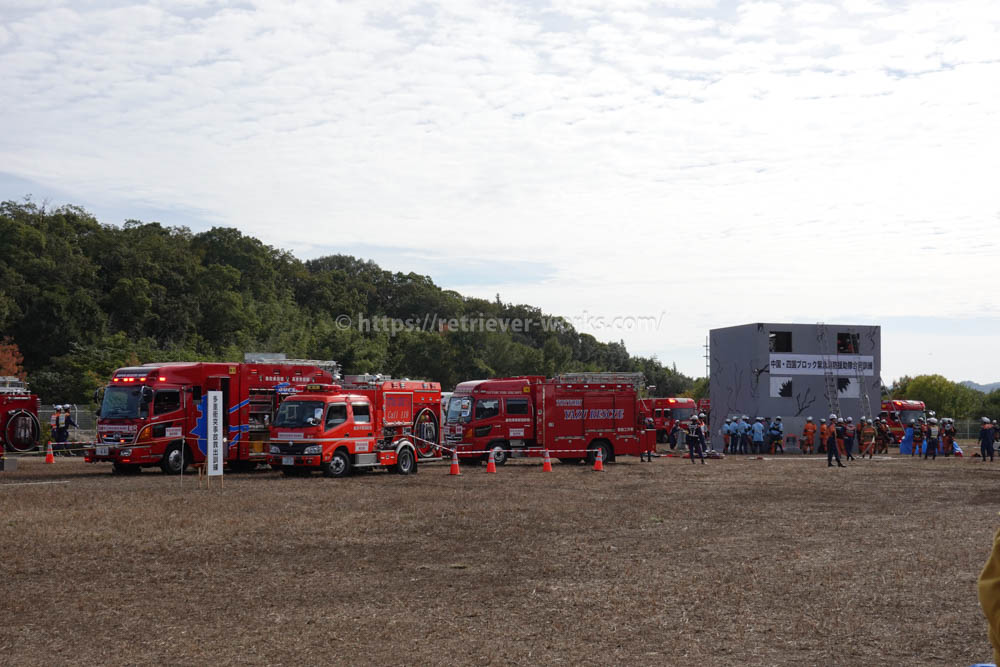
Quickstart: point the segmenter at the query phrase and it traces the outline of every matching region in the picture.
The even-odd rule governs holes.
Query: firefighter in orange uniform
[[[859,447],[862,460],[867,452],[869,459],[872,459],[877,448],[877,432],[872,419],[868,419],[861,426],[859,433]]]
[[[820,420],[820,425],[819,430],[820,438],[817,453],[826,453],[826,444],[828,437],[828,427],[826,418]]]
[[[813,419],[810,415],[807,419],[803,428],[801,448],[801,452],[804,454],[812,454],[816,431],[816,426],[813,421]]]

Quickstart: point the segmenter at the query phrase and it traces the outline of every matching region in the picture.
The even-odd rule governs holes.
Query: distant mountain
[[[994,390],[1000,389],[1000,381],[985,385],[970,381],[964,381],[959,384],[984,393],[989,393]]]

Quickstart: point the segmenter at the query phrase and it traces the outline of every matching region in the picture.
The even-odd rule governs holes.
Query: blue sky
[[[111,224],[134,218],[199,229],[228,224],[306,259],[339,250],[374,259],[390,270],[426,272],[442,286],[477,296],[529,303],[583,322],[586,315],[659,317],[657,330],[591,329],[591,333],[701,375],[703,344],[707,329],[752,321],[834,321],[882,324],[885,378],[932,371],[988,383],[1000,379],[990,335],[1000,319],[996,297],[1000,211],[1000,4],[991,0],[832,0],[824,2],[677,0],[556,0],[520,3],[442,2],[115,1],[6,0],[0,29],[0,198],[79,204]]]

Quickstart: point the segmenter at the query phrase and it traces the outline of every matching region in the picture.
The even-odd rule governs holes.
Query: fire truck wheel
[[[140,466],[136,464],[126,464],[114,462],[112,466],[112,473],[118,475],[132,475],[140,473]]]
[[[343,449],[336,451],[329,462],[324,463],[322,468],[325,476],[339,478],[349,475],[351,471],[351,466],[349,456]]]
[[[416,463],[413,450],[408,447],[404,447],[397,453],[397,460],[394,470],[401,475],[408,475],[416,472]]]
[[[174,443],[168,447],[160,464],[162,471],[166,474],[181,474],[190,462],[190,454],[182,449],[182,445],[178,443]]]
[[[611,450],[609,444],[604,441],[595,441],[590,444],[586,460],[591,464],[596,460],[597,450],[600,449],[602,454],[602,460],[605,464],[611,461]]]
[[[500,443],[493,443],[489,446],[489,450],[493,452],[495,465],[500,466],[504,465],[509,457],[504,443]],[[487,452],[485,459],[488,461],[489,455]]]

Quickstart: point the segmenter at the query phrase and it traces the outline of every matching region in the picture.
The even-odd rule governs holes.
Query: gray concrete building
[[[836,324],[796,324],[754,323],[711,330],[709,339],[710,369],[711,428],[713,445],[721,450],[722,438],[719,433],[727,417],[746,415],[751,418],[781,416],[786,435],[800,435],[807,417],[812,416],[817,424],[833,412],[845,417],[878,416],[881,392],[880,357],[880,327]]]

